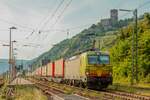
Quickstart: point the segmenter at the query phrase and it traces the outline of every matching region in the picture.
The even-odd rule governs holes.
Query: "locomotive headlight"
[[[89,74],[89,72],[84,73],[88,76]]]
[[[112,72],[110,72],[109,75],[112,76]]]

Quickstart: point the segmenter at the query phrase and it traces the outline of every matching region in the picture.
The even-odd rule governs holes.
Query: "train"
[[[38,77],[45,78],[50,81],[57,82],[70,85],[86,88],[99,89],[101,89],[105,88],[110,84],[112,84],[112,79],[113,81],[112,74],[112,66],[110,63],[110,57],[108,53],[99,51],[90,50],[76,55],[68,58],[63,58],[53,61],[50,62],[35,69],[32,73],[33,76]]]

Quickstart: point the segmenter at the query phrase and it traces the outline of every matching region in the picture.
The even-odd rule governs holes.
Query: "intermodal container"
[[[80,79],[80,56],[75,56],[73,57],[72,57],[68,59],[65,60],[65,79]]]
[[[46,65],[45,65],[43,66],[42,67],[42,76],[46,76]]]
[[[54,77],[59,77],[63,78],[64,76],[64,67],[65,67],[64,63],[64,59],[60,59],[55,61],[54,73]]]
[[[55,66],[54,62],[51,62],[47,64],[47,76],[52,77],[54,77],[54,70]]]

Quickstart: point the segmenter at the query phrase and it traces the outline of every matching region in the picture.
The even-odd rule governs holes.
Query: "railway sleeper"
[[[150,97],[142,96],[136,94],[126,93],[122,93],[116,92],[117,94],[122,95],[129,97],[131,97],[142,100],[150,100]]]

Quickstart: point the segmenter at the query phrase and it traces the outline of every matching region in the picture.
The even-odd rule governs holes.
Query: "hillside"
[[[92,26],[87,29],[85,29],[78,34],[69,39],[64,40],[57,44],[52,48],[48,51],[44,53],[38,57],[32,60],[30,64],[34,66],[34,68],[39,67],[42,63],[46,63],[53,60],[58,59],[62,57],[69,57],[79,52],[93,47],[93,41],[96,40],[96,47],[103,49],[105,49],[105,50],[109,48],[113,45],[114,45],[115,41],[117,36],[116,31],[121,27],[127,26],[132,20],[133,19],[126,19],[124,20],[120,20],[118,23],[118,24],[111,28],[106,30],[105,31],[103,26],[102,26],[100,22],[96,24],[90,25]]]

